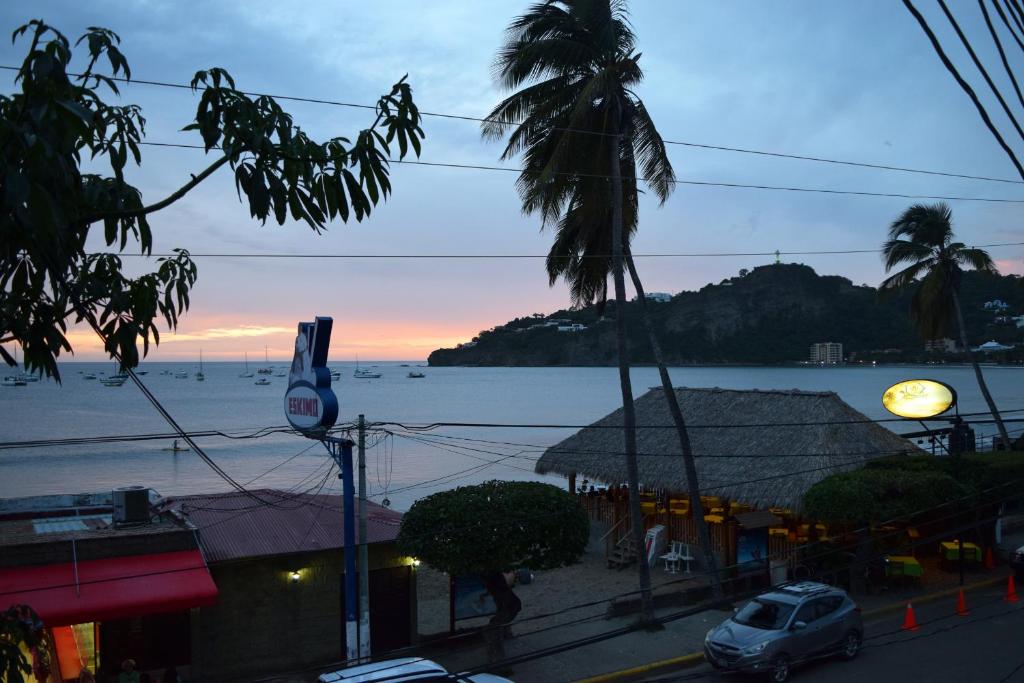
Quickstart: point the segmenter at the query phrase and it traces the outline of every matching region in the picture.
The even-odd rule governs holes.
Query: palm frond
[[[667,149],[661,136],[658,132],[643,102],[632,96],[631,101],[634,112],[632,134],[632,141],[635,146],[635,152],[642,177],[647,180],[647,184],[663,204],[675,188],[675,174],[667,153]]]
[[[889,232],[890,239],[895,240],[905,236],[911,241],[934,248],[939,249],[948,244],[952,237],[952,213],[950,207],[942,202],[930,205],[920,204],[913,205],[906,210],[891,224]]]
[[[916,262],[936,257],[936,250],[931,246],[908,240],[894,238],[884,242],[882,250],[886,272],[891,270],[898,265],[905,262]]]
[[[936,263],[931,258],[913,263],[906,268],[883,280],[879,287],[880,291],[884,293],[902,289],[912,284],[920,277],[922,273],[926,273]]]
[[[968,248],[960,245],[961,248],[957,249],[953,252],[955,258],[957,262],[978,271],[993,273],[998,275],[998,269],[990,256],[985,250],[978,248]]]

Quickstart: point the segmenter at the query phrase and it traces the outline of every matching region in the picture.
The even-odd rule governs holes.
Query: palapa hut
[[[714,388],[676,388],[676,395],[687,423],[702,491],[764,509],[776,507],[799,511],[804,493],[814,484],[837,472],[856,469],[871,458],[922,452],[914,444],[872,421],[840,399],[835,393],[792,390],[737,390]],[[621,407],[547,450],[536,463],[536,472],[579,476],[616,485],[627,480]],[[633,402],[636,409],[639,477],[642,487],[685,492],[687,487],[678,436],[661,388],[653,388]]]
[[[870,459],[900,454],[922,453],[915,445],[867,418],[833,393],[792,390],[737,390],[714,388],[679,388],[675,389],[692,442],[701,494],[742,505],[741,509],[784,511],[798,518],[804,494],[811,486],[832,474],[857,468]],[[539,473],[560,473],[574,481],[576,476],[616,486],[627,480],[621,407],[544,452],[534,468]],[[639,480],[642,488],[684,498],[687,486],[679,441],[662,389],[658,386],[636,399]],[[654,503],[648,503],[646,524],[676,522],[672,515],[647,515]],[[712,521],[724,521],[738,508],[726,506]]]

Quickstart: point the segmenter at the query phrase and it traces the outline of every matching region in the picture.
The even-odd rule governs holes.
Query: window
[[[743,608],[732,618],[736,623],[762,629],[775,630],[784,628],[789,616],[793,610],[794,606],[763,599],[754,599]]]
[[[843,602],[843,598],[838,596],[831,596],[814,601],[817,607],[816,610],[816,618],[821,618],[833,613],[840,607]]]
[[[817,606],[818,600],[813,600],[803,604],[796,613],[795,621],[802,621],[808,624],[812,623],[817,617]]]

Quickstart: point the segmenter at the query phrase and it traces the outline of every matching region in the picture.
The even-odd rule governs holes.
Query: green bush
[[[556,486],[535,482],[517,482],[492,480],[476,486],[466,486],[437,493],[417,501],[403,517],[398,540],[400,552],[420,559],[431,567],[452,575],[482,574],[490,571],[522,567],[538,570],[564,566],[579,561],[589,539],[589,518],[574,496]]]

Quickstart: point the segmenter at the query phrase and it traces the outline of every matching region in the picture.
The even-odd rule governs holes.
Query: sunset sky
[[[639,91],[665,139],[1009,178],[1016,173],[900,2],[690,2],[638,0],[630,4],[646,79]],[[43,18],[74,39],[90,24],[114,29],[137,79],[187,83],[197,69],[222,65],[244,90],[370,104],[406,72],[421,110],[482,117],[502,96],[492,80],[491,64],[507,23],[527,7],[527,2],[406,1],[342,2],[147,2],[16,0],[0,5],[0,33],[6,35],[30,18]],[[519,315],[552,311],[569,304],[565,286],[549,287],[542,259],[274,259],[198,257],[199,277],[190,309],[175,334],[166,333],[152,360],[224,359],[261,358],[265,345],[278,360],[290,356],[296,321],[327,314],[334,317],[333,359],[417,360]],[[545,254],[551,237],[534,218],[521,215],[512,172],[394,166],[394,195],[364,223],[335,224],[319,237],[302,224],[259,226],[236,196],[230,172],[223,169],[187,197],[152,218],[156,253],[180,246],[201,253],[426,255],[431,254]],[[644,198],[635,253],[753,252],[860,249],[879,247],[892,220],[910,200],[680,185],[663,208]],[[672,146],[669,153],[680,179],[901,193],[1024,198],[1019,185],[932,177]],[[639,265],[649,291],[691,290],[775,259],[770,257],[677,257],[641,259]],[[136,84],[124,87],[121,100],[143,106],[149,141],[197,144],[199,137],[179,130],[191,120],[198,98],[188,91]],[[502,145],[483,141],[474,122],[426,117],[423,161],[514,166],[498,161]],[[164,198],[211,162],[198,150],[145,147],[143,165],[128,174],[149,202]],[[958,235],[971,245],[1022,241],[1021,205],[952,201]],[[285,101],[283,105],[312,137],[353,136],[372,121],[367,110]],[[874,285],[884,276],[878,254],[790,257],[819,271]],[[1023,273],[1024,247],[991,250],[1004,272]],[[77,329],[72,335],[77,360],[99,360],[98,343]],[[0,42],[0,65],[17,65],[27,45]],[[968,32],[984,31],[976,5],[957,5]],[[134,271],[151,266],[136,256],[125,257]],[[11,72],[1,73],[4,93],[14,88]],[[953,57],[966,68],[966,56],[954,50]],[[949,26],[932,12],[937,29]]]

